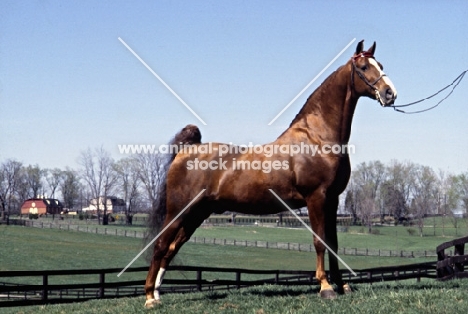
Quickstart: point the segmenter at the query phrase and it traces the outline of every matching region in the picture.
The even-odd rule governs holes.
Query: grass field
[[[468,301],[466,297],[468,282],[459,280],[443,282],[425,280],[419,283],[410,282],[398,283],[382,283],[370,285],[362,284],[354,286],[354,291],[351,295],[340,296],[334,300],[322,300],[317,295],[319,287],[292,287],[264,286],[232,291],[195,293],[185,294],[166,294],[162,296],[163,304],[151,310],[143,309],[144,297],[101,300],[95,300],[82,303],[55,305],[8,308],[1,309],[1,313],[8,314],[16,313],[20,314],[35,313],[53,314],[74,313],[172,313],[188,314],[197,313],[250,313],[254,314],[285,313],[426,313],[468,313]]]
[[[0,226],[0,234],[9,244],[0,246],[0,270],[68,269],[85,268],[102,268],[125,267],[143,248],[143,240],[128,237],[101,235],[53,229],[44,229],[10,226]],[[175,260],[176,264],[202,266],[281,269],[301,269],[306,270],[315,268],[315,253],[247,247],[224,246],[187,243],[181,250]],[[263,228],[259,227],[214,227],[198,229],[195,236],[206,236],[220,238],[233,238],[240,239],[311,243],[311,234],[304,229]],[[340,233],[340,246],[396,249],[394,248],[420,250],[429,249],[434,250],[436,246],[448,238],[410,236],[402,231],[402,235],[396,239],[384,234],[379,235]],[[353,268],[364,268],[432,261],[424,258],[409,259],[382,257],[345,256],[346,262]],[[141,256],[133,266],[144,266],[148,263]]]
[[[357,291],[349,296],[342,296],[334,301],[324,301],[317,297],[318,286],[306,287],[287,287],[265,286],[228,292],[183,294],[167,294],[163,296],[164,304],[153,311],[143,310],[143,298],[134,298],[92,301],[71,305],[56,305],[0,309],[2,313],[147,313],[304,313],[318,312],[331,313],[386,313],[390,312],[412,313],[460,313],[468,311],[468,302],[464,297],[468,282],[463,281],[437,282],[433,280],[424,280],[420,283],[411,280],[407,282],[353,286]],[[54,229],[43,229],[1,225],[0,236],[4,241],[0,247],[0,270],[84,269],[91,268],[124,268],[143,247],[142,239],[67,231]],[[315,270],[315,253],[258,248],[186,243],[174,262],[180,265],[250,268],[255,269],[280,269]],[[360,234],[360,227],[352,228],[346,233],[339,233],[341,246],[395,249],[396,245],[405,250],[411,249],[418,250],[431,249],[453,237],[410,235],[404,227],[379,227],[380,235]],[[287,242],[310,243],[311,235],[306,229],[248,227],[210,227],[198,229],[195,236],[199,236],[245,240],[262,240]],[[355,269],[431,261],[433,259],[413,258],[414,259],[344,256],[345,262]],[[124,274],[123,280],[143,279],[141,274]],[[62,276],[49,283],[70,283],[71,278]],[[148,264],[142,257],[132,266],[143,266]],[[184,274],[168,272],[168,278],[178,278]]]

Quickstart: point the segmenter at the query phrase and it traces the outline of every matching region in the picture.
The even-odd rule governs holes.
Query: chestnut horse
[[[159,290],[166,270],[171,260],[199,226],[213,213],[231,211],[248,214],[274,214],[287,210],[269,191],[270,188],[292,208],[307,207],[311,225],[314,231],[332,250],[337,251],[338,245],[336,223],[339,196],[346,187],[351,173],[348,153],[327,149],[332,145],[346,145],[350,137],[352,119],[358,100],[362,95],[376,100],[384,107],[394,103],[397,93],[390,79],[383,73],[381,64],[374,59],[375,43],[365,52],[361,41],[349,61],[334,72],[314,91],[288,128],[274,142],[256,148],[266,148],[263,153],[237,151],[233,145],[208,143],[201,144],[201,134],[196,126],[188,125],[174,138],[174,143],[191,144],[192,150],[184,150],[172,155],[157,210],[165,213],[164,230],[156,242],[145,286],[146,298],[145,307],[151,307],[160,302]],[[321,241],[314,237],[313,241],[317,255],[316,277],[321,286],[320,295],[324,298],[335,298],[336,294],[327,279],[324,264],[325,247]],[[329,253],[330,280],[336,284],[338,293],[346,293],[352,290],[343,282],[336,257]],[[305,149],[310,145],[318,148],[318,153],[292,151],[283,148],[294,147]],[[284,149],[269,150],[265,153],[267,146]]]

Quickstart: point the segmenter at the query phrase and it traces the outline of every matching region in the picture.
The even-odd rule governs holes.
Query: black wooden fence
[[[143,295],[144,278],[145,278],[148,267],[128,268],[125,273],[141,273],[141,280],[114,281],[116,275],[121,269],[50,270],[42,271],[0,271],[0,307],[76,302],[97,299],[123,297]],[[265,270],[255,270],[231,268],[200,267],[188,266],[174,266],[169,268],[168,272],[183,271],[186,279],[165,279],[162,288],[162,293],[173,292],[184,292],[229,289],[238,289],[244,287],[267,284],[286,285],[305,285],[318,284],[315,278],[315,271]],[[342,271],[344,279],[348,282],[355,283],[402,280],[407,279],[436,278],[435,262],[391,267],[386,267],[355,270],[356,276],[347,271]],[[93,282],[66,284],[51,284],[55,276],[88,276],[95,275]],[[33,278],[39,284],[14,284],[15,279],[20,282],[23,277]],[[78,278],[69,282],[79,282]]]
[[[468,264],[468,255],[464,254],[465,245],[468,241],[468,237],[463,237],[446,242],[441,244],[436,249],[438,258],[437,265],[437,275],[439,280],[445,280],[453,278],[468,278],[468,273],[464,271],[464,266]],[[446,250],[454,246],[453,255],[447,253]]]

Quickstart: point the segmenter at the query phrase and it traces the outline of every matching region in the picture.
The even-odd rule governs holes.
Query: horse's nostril
[[[386,93],[386,98],[388,99],[392,99],[394,98],[394,94],[391,88],[387,88]]]

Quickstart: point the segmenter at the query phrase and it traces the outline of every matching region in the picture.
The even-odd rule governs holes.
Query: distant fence
[[[189,242],[206,244],[225,245],[274,249],[279,249],[295,251],[316,252],[312,243],[273,242],[267,241],[255,241],[228,239],[197,237],[192,237]],[[30,220],[23,220],[25,226],[41,228],[66,230],[92,233],[97,234],[121,236],[127,237],[142,238],[146,235],[141,231],[113,228],[109,228],[93,225],[80,225],[53,223]],[[415,251],[399,250],[389,250],[358,248],[339,248],[337,253],[341,255],[364,256],[387,257],[415,258],[422,257],[437,257],[436,250]]]
[[[275,242],[263,241],[255,241],[213,238],[199,237],[191,237],[189,242],[206,244],[227,245],[273,249],[307,252],[316,252],[312,243]],[[30,220],[23,220],[23,226],[41,228],[85,232],[97,234],[111,235],[137,238],[141,238],[145,237],[145,233],[140,231],[123,229],[112,227],[108,228],[100,226],[90,225],[78,225],[54,223]],[[418,251],[392,250],[379,250],[363,248],[339,248],[337,253],[341,255],[366,256],[395,257],[409,258],[422,257],[437,257],[437,252],[432,250]]]
[[[144,280],[114,282],[108,279],[110,274],[120,273],[121,269],[56,270],[38,271],[4,271],[0,272],[0,299],[0,307],[76,302],[89,300],[143,295]],[[263,270],[255,270],[232,268],[198,267],[187,266],[170,266],[168,271],[182,271],[188,273],[185,279],[165,279],[162,288],[162,293],[175,292],[208,291],[226,289],[235,289],[266,284],[287,285],[307,285],[318,284],[315,278],[315,271]],[[435,262],[392,267],[385,267],[356,270],[357,276],[352,275],[349,271],[342,271],[343,277],[349,283],[367,283],[385,281],[428,278],[436,278]],[[95,281],[88,283],[62,284],[49,284],[54,276],[84,276],[86,275],[96,275]],[[4,278],[20,278],[23,277],[34,277],[43,284],[30,285],[6,283]],[[226,274],[235,279],[205,279],[207,273],[219,273]],[[148,267],[128,268],[126,273],[143,272],[141,277],[145,278]],[[244,278],[253,275],[262,277],[258,279],[247,280]]]
[[[305,243],[278,242],[260,241],[237,240],[233,239],[223,239],[199,237],[192,237],[189,242],[208,244],[225,245],[230,245],[246,247],[251,247],[288,250],[310,252],[315,252],[315,249],[312,243],[309,244]],[[339,248],[337,253],[341,255],[368,256],[395,257],[411,258],[422,257],[437,257],[435,250],[416,251],[394,250],[366,249],[368,248]]]
[[[278,215],[253,216],[249,215],[236,215],[233,222],[231,215],[213,215],[206,219],[204,223],[211,225],[224,225],[228,224],[243,225],[277,225],[285,227],[303,227],[302,223],[293,216],[285,213],[280,220]],[[66,214],[53,216],[49,214],[44,217],[54,217],[54,220],[74,221],[85,220],[94,224],[97,224],[97,218],[90,219],[82,218],[81,220],[79,215],[72,215]],[[144,226],[147,222],[147,217],[143,216],[132,216],[132,225]],[[337,222],[337,226],[349,226],[352,222],[352,218],[348,216],[344,217],[338,217]],[[125,224],[126,222],[124,214],[117,213],[112,215],[115,220],[114,224]],[[21,219],[14,218],[10,219],[11,224],[24,224],[24,221],[30,220],[24,214]],[[302,216],[303,221],[310,225],[308,216]],[[15,220],[18,222],[11,222]]]
[[[468,255],[464,254],[465,245],[468,241],[468,237],[464,237],[445,242],[438,246],[436,250],[438,258],[437,265],[437,276],[439,280],[445,280],[453,278],[468,278],[468,272],[465,272],[464,266],[468,264]],[[446,250],[451,247],[455,247],[453,253],[447,253]]]

